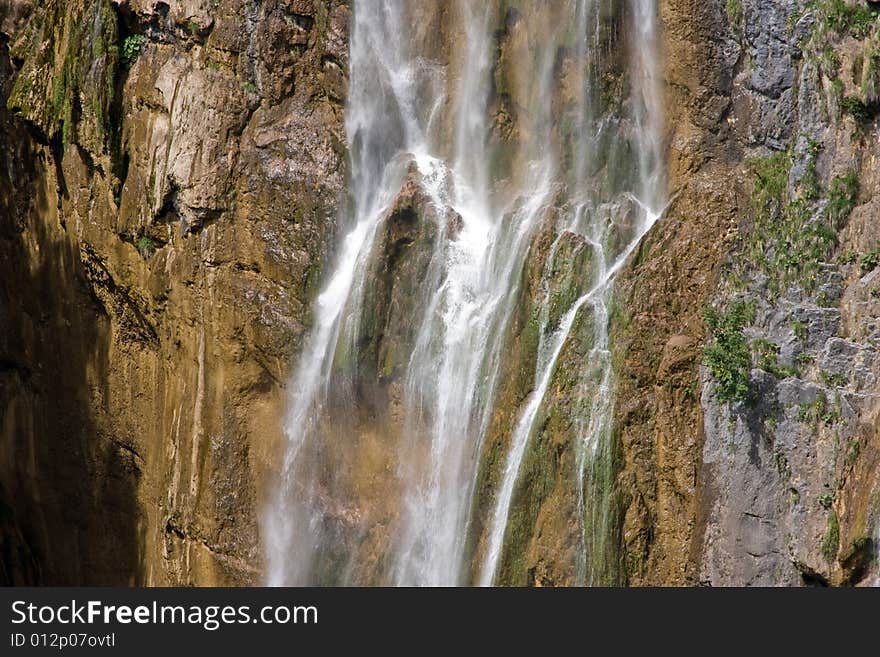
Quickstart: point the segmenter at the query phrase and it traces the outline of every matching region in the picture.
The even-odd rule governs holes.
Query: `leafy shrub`
[[[123,41],[121,53],[122,55],[122,61],[125,66],[131,66],[138,57],[142,49],[146,42],[146,36],[139,34],[127,36]]]
[[[748,396],[751,366],[751,354],[748,341],[743,333],[743,328],[754,321],[755,312],[754,303],[738,300],[731,303],[726,312],[720,312],[713,308],[707,308],[705,315],[705,321],[712,334],[712,340],[704,349],[704,363],[717,383],[717,395],[721,401],[741,401]]]
[[[809,365],[813,363],[815,359],[812,355],[803,351],[799,352],[795,358],[795,362],[800,366],[805,366]]]
[[[755,354],[757,367],[779,378],[794,377],[799,376],[800,372],[796,368],[780,364],[778,359],[780,348],[776,343],[762,338],[755,340],[752,344],[752,348]]]
[[[867,273],[872,271],[880,265],[880,251],[875,249],[863,255],[860,259],[860,267],[863,273]]]
[[[817,503],[824,509],[829,509],[832,507],[834,500],[834,495],[830,493],[825,493],[817,497]]]
[[[844,96],[840,102],[842,109],[853,117],[856,122],[861,125],[867,123],[871,120],[872,116],[870,108],[858,98],[851,96]]]
[[[802,322],[798,320],[793,320],[791,323],[791,327],[794,334],[797,339],[803,344],[805,344],[808,338],[809,333],[807,325]]]
[[[136,247],[139,252],[144,258],[148,258],[155,253],[155,245],[152,239],[147,236],[143,236],[137,241]]]
[[[845,387],[848,382],[846,375],[839,373],[834,373],[822,371],[820,374],[823,384],[827,387]]]

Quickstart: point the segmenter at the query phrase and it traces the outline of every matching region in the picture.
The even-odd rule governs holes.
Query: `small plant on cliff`
[[[809,333],[807,325],[797,320],[793,320],[791,323],[791,327],[792,331],[795,336],[801,343],[801,344],[805,344],[808,338]]]
[[[840,62],[839,57],[834,49],[830,45],[825,47],[819,52],[818,59],[819,65],[822,72],[827,77],[832,80],[837,80],[837,76],[840,66]]]
[[[851,466],[857,461],[861,451],[861,444],[858,438],[852,438],[848,444],[845,459],[845,463],[847,466]]]
[[[139,34],[135,34],[124,38],[121,51],[123,64],[127,67],[131,66],[138,57],[142,49],[146,42],[146,36]]]
[[[834,112],[835,118],[840,118],[843,110],[844,92],[845,88],[843,83],[838,77],[832,80],[829,89],[829,97],[836,109]]]
[[[775,450],[773,457],[777,470],[781,476],[786,477],[790,476],[790,467],[786,456],[781,450]]]
[[[845,387],[849,381],[845,374],[821,371],[820,376],[823,383],[826,387]]]
[[[877,268],[880,263],[880,252],[876,249],[863,255],[860,259],[860,267],[863,273],[868,273]]]
[[[742,9],[741,0],[726,0],[726,5],[725,5],[729,23],[734,32],[738,34],[739,32],[739,26],[742,19]]]
[[[841,254],[838,259],[838,264],[842,266],[855,264],[858,260],[858,254],[855,250],[850,250],[846,252]]]
[[[155,252],[155,245],[152,239],[147,236],[143,236],[137,241],[136,248],[143,258],[150,258]]]
[[[841,229],[856,205],[859,191],[859,181],[855,172],[850,171],[846,174],[834,178],[829,185],[828,192],[828,202],[826,210],[828,218],[832,227],[837,230]]]
[[[771,341],[762,338],[755,340],[752,344],[757,366],[760,369],[774,375],[778,378],[795,377],[799,376],[799,372],[796,368],[780,364],[779,357],[780,348],[777,344]]]
[[[754,320],[755,312],[754,304],[741,300],[733,301],[724,313],[710,307],[706,310],[705,321],[712,334],[712,340],[704,349],[704,363],[717,382],[717,395],[721,401],[741,401],[748,396],[752,357],[750,346],[742,330]]]
[[[823,147],[820,142],[806,135],[805,140],[807,144],[806,165],[805,163],[803,176],[801,180],[801,190],[802,198],[808,201],[812,201],[820,198],[820,191],[818,179],[817,164],[818,157]]]
[[[863,38],[868,35],[876,19],[875,13],[863,2],[859,4],[848,4],[843,0],[826,0],[823,12],[826,26],[841,35],[848,33],[856,38]]]
[[[830,562],[836,557],[839,547],[839,521],[836,512],[832,510],[829,515],[825,534],[822,541],[821,547],[821,551],[826,560]]]
[[[844,96],[840,102],[841,109],[852,116],[858,125],[861,126],[869,122],[872,117],[872,113],[869,107],[861,100],[853,96]]]
[[[752,344],[752,346],[758,361],[758,366],[762,369],[772,368],[776,366],[780,349],[777,344],[769,340],[762,338],[758,338]]]
[[[864,38],[869,35],[876,21],[876,16],[874,12],[866,6],[855,6],[851,15],[850,28],[850,34],[856,38]]]

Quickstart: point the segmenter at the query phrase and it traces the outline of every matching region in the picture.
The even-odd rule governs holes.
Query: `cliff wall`
[[[0,56],[4,109],[0,111],[0,204],[0,409],[1,550],[4,582],[67,584],[239,584],[260,582],[262,554],[258,524],[262,492],[272,479],[289,367],[301,340],[325,245],[333,231],[338,203],[344,202],[345,156],[342,107],[346,87],[348,11],[346,2],[297,0],[263,2],[56,0],[40,3],[13,0],[0,3],[3,35]]]

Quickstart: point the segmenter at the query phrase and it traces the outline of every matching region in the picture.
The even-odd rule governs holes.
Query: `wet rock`
[[[2,229],[2,306],[15,311],[0,313],[0,363],[18,353],[35,385],[12,386],[0,371],[3,454],[23,454],[34,444],[42,445],[39,454],[0,462],[0,478],[39,572],[25,577],[54,584],[253,584],[262,581],[258,516],[269,480],[275,475],[287,376],[310,320],[308,312],[343,189],[346,159],[342,114],[347,78],[348,5],[344,2],[183,2],[54,0],[46,3],[0,2],[0,30],[9,35],[14,61],[0,45],[0,86],[16,113],[0,112],[0,151],[18,174],[0,177]],[[118,58],[126,35],[143,35],[141,48],[124,65]],[[27,318],[45,315],[58,320],[34,324]],[[39,297],[41,308],[28,308],[30,297]]]

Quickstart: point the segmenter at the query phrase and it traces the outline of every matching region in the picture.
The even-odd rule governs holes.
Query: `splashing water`
[[[608,438],[613,407],[608,321],[614,277],[659,216],[662,203],[661,126],[654,0],[629,0],[625,13],[631,44],[625,67],[633,91],[610,110],[598,89],[609,38],[613,3],[603,0],[529,1],[499,17],[492,3],[466,0],[450,3],[386,0],[354,4],[347,131],[351,150],[350,210],[343,219],[342,237],[314,307],[314,324],[293,378],[285,428],[287,439],[279,480],[264,519],[270,585],[370,583],[412,585],[494,584],[504,555],[505,536],[522,461],[562,353],[581,314],[587,309],[594,318],[588,366],[599,374],[582,417],[576,418],[578,504],[583,522],[577,581],[593,584],[586,553],[600,548],[606,534],[592,468],[596,451]],[[556,320],[550,310],[552,296],[545,280],[531,388],[519,408],[497,485],[488,498],[478,500],[483,446],[496,413],[497,391],[507,365],[505,347],[522,286],[522,273],[535,253],[535,238],[550,222],[556,235],[544,270],[547,275],[566,234],[581,237],[593,252],[592,280]],[[406,337],[377,349],[390,364],[373,372],[367,346],[391,333],[391,322],[398,320]],[[465,42],[452,50],[431,44],[439,20]],[[402,260],[406,248],[422,254],[418,267],[396,270],[385,280],[376,273]],[[505,77],[497,43],[499,23],[516,66]],[[476,507],[489,508],[483,527],[473,521]],[[391,303],[380,305],[382,285],[391,286]],[[409,301],[414,311],[395,319]]]

